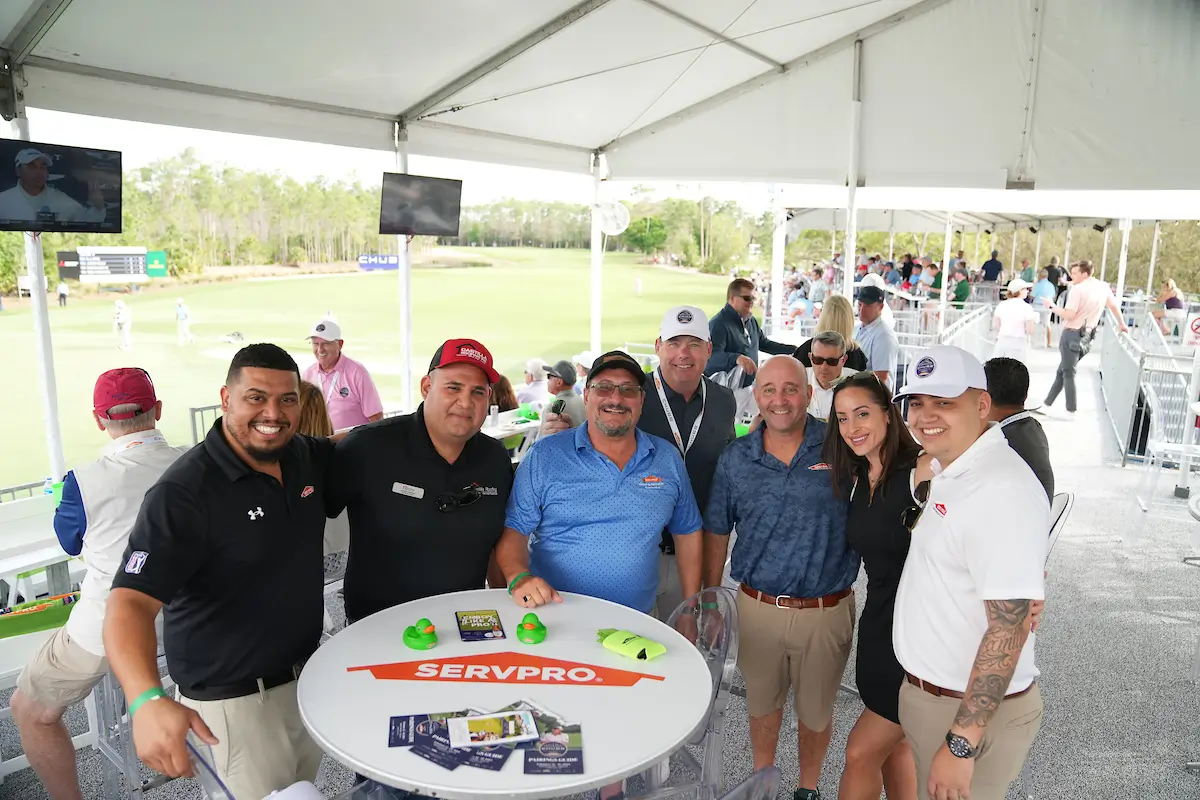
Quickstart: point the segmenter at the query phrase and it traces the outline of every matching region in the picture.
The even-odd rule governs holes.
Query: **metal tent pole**
[[[1160,221],[1156,220],[1154,228],[1153,237],[1146,292],[1149,295],[1153,295],[1154,275],[1159,247],[1160,235]]]
[[[953,229],[953,212],[947,212],[945,241],[942,265],[940,272],[942,285],[939,295],[938,328],[938,339],[939,343],[945,327],[949,276],[948,264],[949,264],[952,245]]]
[[[399,266],[400,320],[402,359],[401,390],[402,401],[406,412],[413,411],[416,406],[413,375],[412,312],[412,281],[411,254],[409,236],[398,234]],[[397,169],[402,174],[409,173],[408,154],[408,135],[406,127],[397,122],[395,129],[395,156]]]
[[[895,220],[894,217],[896,211],[892,209],[889,213],[889,230],[888,261],[894,263]]]
[[[1072,241],[1072,233],[1070,225],[1070,220],[1068,217],[1065,239],[1065,248],[1062,265],[1065,271],[1066,269],[1068,276],[1070,273],[1070,253]]]
[[[1041,267],[1040,260],[1040,254],[1042,238],[1042,224],[1039,219],[1035,243],[1035,253],[1034,262],[1035,270],[1040,271]]]
[[[1017,263],[1018,232],[1015,226],[1014,227],[1012,241],[1012,254],[1011,261],[1012,269],[1016,271]],[[1035,263],[1035,276],[1037,267]]]
[[[854,41],[853,62],[849,161],[847,174],[848,194],[845,248],[846,268],[843,274],[843,292],[847,298],[854,299],[853,286],[857,265],[856,260],[857,206],[856,193],[861,150],[861,121],[862,117],[861,80],[862,40]]]
[[[42,242],[39,233],[25,232],[24,237],[27,272],[30,282],[31,303],[33,314],[36,353],[38,360],[49,471],[48,477],[56,481],[62,480],[66,474],[64,453],[59,416],[51,331],[49,320]],[[30,140],[29,123],[21,104],[12,125],[17,138],[26,141]]]
[[[1119,304],[1123,302],[1127,269],[1128,255],[1129,234],[1132,227],[1133,219],[1122,219],[1119,224],[1122,235],[1121,240],[1121,247],[1119,255],[1117,284],[1115,292],[1115,295]]]
[[[836,226],[831,229],[831,262],[836,257],[837,251],[837,231]]]
[[[972,262],[972,266],[976,269],[978,269],[980,264],[979,257],[979,253],[981,234],[981,228],[977,226],[975,237],[975,242],[974,259]]]
[[[600,212],[601,192],[605,163],[604,154],[596,153],[593,157],[592,169],[594,193],[591,220],[590,303],[590,328],[589,347],[592,353],[598,354],[603,352],[601,344],[602,334],[601,326],[603,279],[602,271],[603,243]]]
[[[1105,281],[1107,255],[1108,255],[1110,236],[1110,225],[1105,227],[1102,254],[1102,260],[1100,272],[1100,280]]]
[[[787,211],[783,204],[780,190],[772,186],[771,191],[774,214],[774,223],[772,241],[770,318],[768,330],[771,335],[776,335],[784,330],[783,317],[783,282],[785,259]]]

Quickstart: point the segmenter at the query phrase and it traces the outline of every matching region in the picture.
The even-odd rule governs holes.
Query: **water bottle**
[[[43,495],[52,495],[54,491],[53,487],[54,483],[53,479],[48,477],[45,481],[43,485]]]

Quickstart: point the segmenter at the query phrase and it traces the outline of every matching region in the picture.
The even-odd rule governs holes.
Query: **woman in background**
[[[827,297],[819,316],[814,334],[829,330],[839,332],[847,344],[845,367],[861,371],[867,369],[867,360],[865,354],[853,339],[855,316],[849,300],[841,295],[834,294]],[[798,347],[793,354],[806,367],[812,367],[810,359],[812,340],[810,339]]]
[[[1152,313],[1164,335],[1169,336],[1173,335],[1173,329],[1175,323],[1183,323],[1186,319],[1186,305],[1182,295],[1173,279],[1168,278],[1163,284],[1161,292],[1156,299],[1156,303],[1161,303],[1164,307],[1152,309]],[[1170,320],[1172,325],[1168,326],[1166,320]]]
[[[497,383],[492,386],[492,395],[491,404],[498,406],[500,412],[512,410],[519,407],[516,394],[511,383],[507,377],[501,375]]]

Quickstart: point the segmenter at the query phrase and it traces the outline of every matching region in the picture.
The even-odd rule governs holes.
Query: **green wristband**
[[[508,585],[508,593],[512,595],[515,585],[521,580],[526,577],[532,577],[532,573],[527,571],[523,571],[516,576]]]
[[[719,609],[719,604],[715,602],[702,602],[700,607],[703,609]]]
[[[160,687],[152,687],[141,694],[130,703],[128,709],[130,718],[145,704],[150,701],[167,696],[166,692]]]

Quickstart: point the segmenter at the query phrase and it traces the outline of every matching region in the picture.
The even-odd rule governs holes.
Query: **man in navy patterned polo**
[[[705,516],[705,586],[719,586],[730,532],[736,527],[737,537],[732,554],[731,577],[741,583],[737,598],[740,634],[738,665],[745,679],[755,770],[774,763],[787,690],[792,689],[799,732],[800,781],[794,800],[820,800],[817,783],[830,739],[833,706],[851,647],[855,617],[852,587],[859,568],[859,558],[848,546],[846,536],[847,502],[833,493],[830,466],[820,457],[828,425],[806,413],[811,394],[805,369],[796,358],[772,358],[758,372],[754,393],[764,422],[756,431],[729,444],[719,460]]]
[[[557,589],[598,597],[648,613],[654,612],[659,576],[659,541],[664,528],[675,538],[677,564],[684,597],[699,592],[701,575],[701,518],[683,459],[674,444],[636,428],[644,400],[645,373],[637,362],[623,352],[613,351],[598,358],[588,374],[584,396],[587,418],[578,428],[539,440],[520,464],[508,503],[505,529],[495,554],[516,603],[530,608],[561,600]]]

